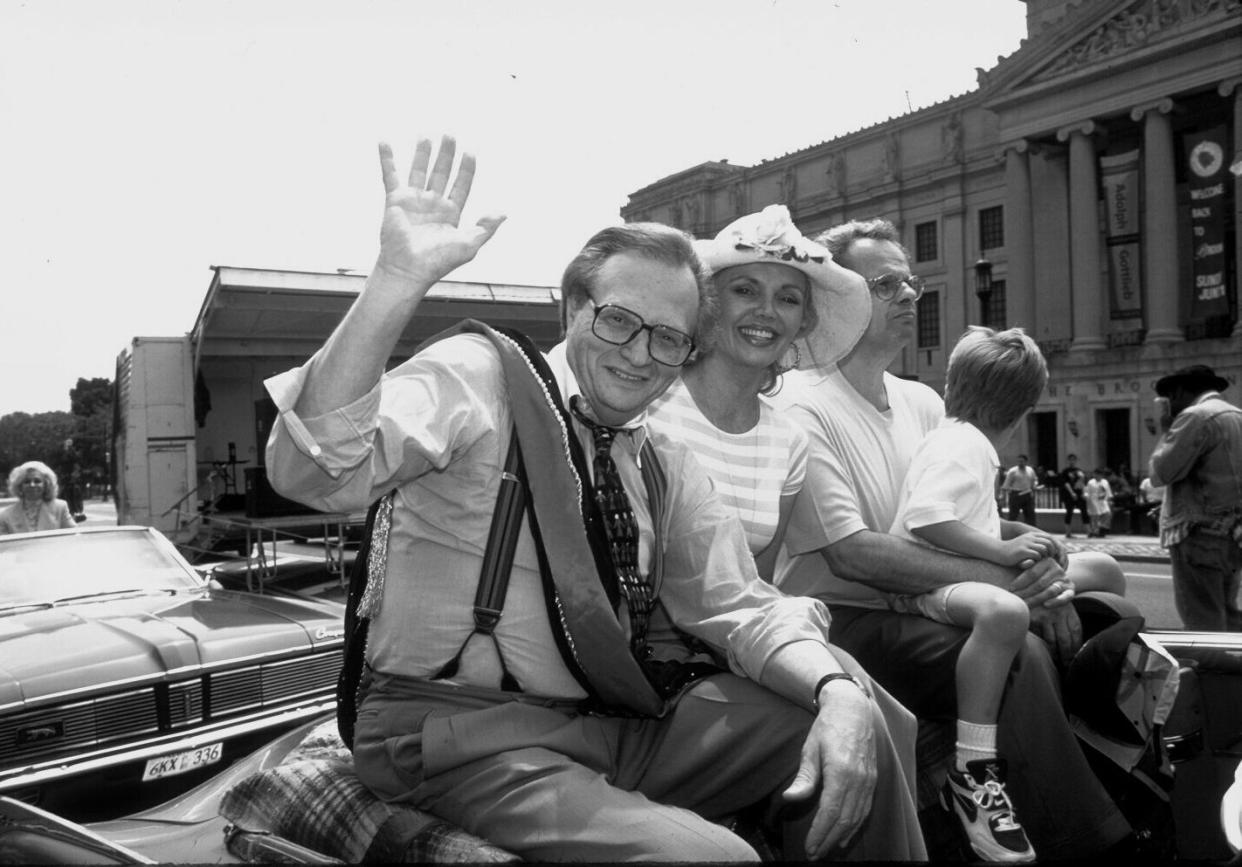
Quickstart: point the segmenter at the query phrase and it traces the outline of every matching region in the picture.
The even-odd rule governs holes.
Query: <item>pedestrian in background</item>
[[[60,465],[61,469],[59,477],[63,497],[75,521],[80,523],[85,520],[81,482],[81,462],[80,455],[75,446],[73,438],[66,438],[63,443]]]
[[[1159,529],[1158,525],[1160,512],[1165,493],[1165,487],[1152,484],[1150,476],[1144,476],[1139,485],[1138,501],[1143,510],[1142,529],[1144,533],[1158,535]]]
[[[1064,516],[1065,538],[1072,538],[1071,525],[1074,510],[1079,509],[1084,527],[1090,526],[1085,496],[1086,472],[1077,466],[1077,455],[1070,453],[1067,457],[1067,465],[1059,475],[1059,491],[1061,502],[1065,510]]]
[[[1032,527],[1036,527],[1035,499],[1034,492],[1039,486],[1036,471],[1027,464],[1027,455],[1023,454],[1018,456],[1016,465],[1008,469],[1001,487],[1008,494],[1008,520],[1013,521],[1021,521]]]
[[[24,533],[36,531],[72,528],[76,524],[65,501],[58,498],[58,478],[50,467],[40,461],[28,461],[13,469],[8,478],[8,489],[11,496],[16,497],[17,501],[0,511],[0,534]]]
[[[1113,494],[1108,478],[1108,470],[1104,468],[1096,468],[1093,472],[1093,477],[1085,485],[1085,497],[1089,524],[1088,537],[1104,537],[1111,528],[1111,521]]]
[[[1236,605],[1242,562],[1242,410],[1224,400],[1220,393],[1228,387],[1228,381],[1204,365],[1193,365],[1161,378],[1156,384],[1163,432],[1150,458],[1150,483],[1166,486],[1160,517],[1160,542],[1170,551],[1176,607],[1186,629],[1242,631],[1242,614]]]

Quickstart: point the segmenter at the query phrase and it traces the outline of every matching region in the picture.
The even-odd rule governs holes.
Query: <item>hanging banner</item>
[[[1191,233],[1191,261],[1192,267],[1190,320],[1201,321],[1229,314],[1229,302],[1225,281],[1225,257],[1224,253],[1227,162],[1225,155],[1226,128],[1219,126],[1202,132],[1188,133],[1183,137],[1188,161],[1188,184]]]
[[[1141,261],[1140,154],[1137,149],[1124,153],[1099,157],[1100,174],[1105,200],[1106,222],[1106,242],[1108,250],[1110,293],[1110,319],[1138,319],[1141,315],[1142,280]]]

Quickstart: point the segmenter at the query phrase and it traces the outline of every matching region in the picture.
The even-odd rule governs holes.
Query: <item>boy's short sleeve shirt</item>
[[[972,424],[947,417],[938,428],[928,434],[919,445],[904,481],[898,513],[889,532],[904,538],[922,542],[911,530],[938,523],[957,521],[977,531],[996,538],[1000,537],[1000,517],[994,493],[993,481],[999,468],[999,458],[993,445],[981,431]]]

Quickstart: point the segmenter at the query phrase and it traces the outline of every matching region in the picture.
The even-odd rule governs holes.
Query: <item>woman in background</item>
[[[8,488],[10,495],[16,497],[17,501],[0,511],[0,534],[22,533],[33,531],[72,528],[76,524],[65,501],[57,498],[58,491],[57,476],[46,464],[38,461],[28,461],[13,469],[8,478]]]
[[[822,366],[836,362],[853,347],[869,323],[872,302],[863,279],[833,263],[827,249],[807,239],[795,228],[785,205],[773,205],[730,223],[711,241],[695,241],[695,249],[712,275],[718,304],[717,321],[708,346],[683,369],[683,375],[651,406],[649,427],[688,444],[713,481],[724,502],[736,511],[744,526],[760,575],[770,582],[792,502],[806,477],[807,433],[780,416],[767,398],[779,389],[782,373],[797,367]]]

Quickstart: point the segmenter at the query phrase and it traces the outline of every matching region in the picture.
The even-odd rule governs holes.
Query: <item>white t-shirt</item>
[[[1085,494],[1088,515],[1103,515],[1111,512],[1111,504],[1112,494],[1111,487],[1107,479],[1097,479],[1093,478],[1086,483]]]
[[[722,431],[710,422],[698,407],[685,384],[679,379],[649,407],[647,422],[649,427],[685,444],[713,481],[724,504],[736,511],[743,524],[752,554],[758,554],[773,540],[779,521],[779,504],[783,496],[796,494],[803,487],[807,461],[807,437],[804,431],[776,413],[766,398],[760,396],[760,419],[756,426],[747,432],[735,434]]]
[[[943,401],[929,386],[883,374],[890,408],[881,412],[857,393],[835,366],[823,371],[808,371],[786,376],[786,386],[776,398],[784,414],[808,432],[810,445],[806,482],[795,503],[776,570],[776,584],[787,593],[820,597],[827,602],[886,609],[886,598],[879,590],[834,576],[818,550],[865,529],[887,534],[896,517],[901,488],[918,444],[944,417]]]
[[[1037,486],[1037,479],[1035,469],[1029,466],[1023,467],[1016,465],[1007,470],[1002,486],[1003,490],[1021,493],[1033,492]]]
[[[1000,517],[993,491],[994,480],[999,466],[999,457],[992,443],[974,424],[947,417],[921,441],[910,465],[902,490],[897,515],[889,533],[922,544],[928,544],[911,532],[911,529],[949,521],[957,521],[974,530],[994,538],[1000,538]]]
[[[1139,485],[1141,503],[1154,504],[1162,503],[1165,495],[1165,487],[1152,484],[1150,477],[1144,477]]]

